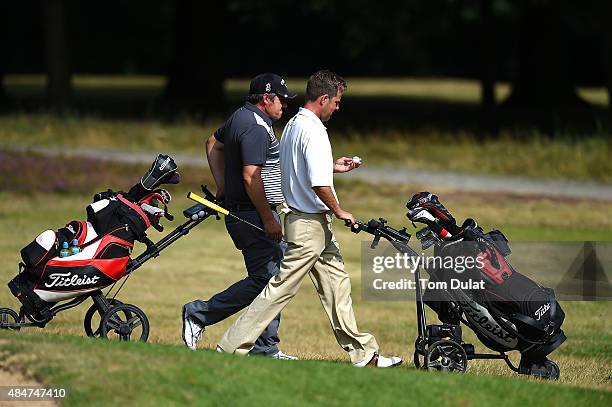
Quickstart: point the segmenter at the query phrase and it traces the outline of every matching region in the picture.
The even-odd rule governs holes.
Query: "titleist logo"
[[[549,310],[551,306],[550,303],[546,303],[540,307],[535,311],[536,320],[538,320],[539,321],[544,314]]]
[[[94,284],[99,281],[99,276],[88,277],[90,276],[82,276],[74,275],[69,272],[67,273],[54,273],[49,276],[50,282],[45,283],[45,287],[49,288],[56,287],[65,287],[87,285]]]
[[[471,320],[489,333],[495,337],[512,346],[515,338],[505,331],[496,323],[492,319],[492,318],[476,305],[470,302],[460,301],[458,303],[469,318]]]

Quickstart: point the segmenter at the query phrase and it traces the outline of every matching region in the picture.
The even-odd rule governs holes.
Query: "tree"
[[[207,2],[199,0],[177,0],[175,12],[173,32],[173,47],[167,77],[167,82],[163,97],[164,105],[174,112],[182,111],[204,115],[222,110],[224,98],[223,82],[225,78],[223,73],[224,31],[232,29],[226,26],[226,9],[225,2]]]
[[[8,108],[9,104],[9,99],[6,93],[4,84],[3,80],[4,74],[3,76],[3,72],[0,71],[0,112],[4,111]]]
[[[585,102],[579,98],[569,75],[569,55],[565,52],[566,32],[561,13],[561,0],[522,0],[520,9],[518,40],[517,70],[513,83],[513,89],[511,94],[504,104],[507,107],[537,111],[557,112],[561,109],[585,106]]]
[[[495,107],[495,76],[496,66],[495,43],[495,27],[492,9],[491,0],[479,0],[480,14],[480,72],[479,72],[481,88],[481,126],[485,133],[489,135],[497,133],[497,128]]]
[[[47,78],[47,100],[53,110],[64,111],[68,106],[72,97],[71,77],[68,60],[69,56],[66,38],[64,6],[64,0],[42,0],[41,2],[43,13],[46,58]]]
[[[608,97],[608,105],[609,127],[612,133],[612,24],[612,2],[606,0],[603,15],[604,19],[603,29],[605,33],[605,43],[606,51],[605,49],[606,63],[606,81]]]

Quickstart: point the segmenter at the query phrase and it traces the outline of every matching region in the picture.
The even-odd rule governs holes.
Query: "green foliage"
[[[358,155],[364,158],[368,164],[395,166],[404,166],[408,168],[518,176],[538,178],[550,178],[600,181],[608,183],[612,182],[612,139],[601,136],[592,136],[579,139],[568,137],[548,138],[536,133],[530,138],[520,138],[508,133],[497,139],[478,142],[472,134],[466,132],[456,134],[431,130],[413,132],[408,136],[391,132],[367,134],[356,131],[345,137],[333,137],[332,142],[336,154]]]
[[[499,138],[480,141],[472,131],[451,131],[432,128],[397,130],[383,128],[370,131],[358,128],[333,129],[333,122],[329,131],[335,153],[349,156],[358,155],[364,158],[366,164],[404,167],[416,169],[450,171],[543,178],[585,180],[612,183],[612,139],[603,134],[577,136],[568,134],[551,139],[535,131],[505,131]],[[150,120],[106,120],[93,116],[60,118],[49,115],[10,115],[0,117],[0,148],[78,148],[108,150],[164,152],[169,154],[188,153],[200,155],[204,164],[204,142],[222,122],[223,118],[211,119],[202,125],[188,119],[173,124]],[[368,82],[361,82],[354,90],[358,99],[360,92],[368,92]],[[453,97],[453,92],[440,87],[438,97]],[[422,91],[417,86],[407,85],[415,95]],[[470,93],[465,91],[454,97],[469,97]],[[276,126],[280,136],[283,123]]]

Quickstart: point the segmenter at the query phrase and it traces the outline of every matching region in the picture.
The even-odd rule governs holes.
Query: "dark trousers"
[[[207,301],[196,300],[185,305],[185,315],[194,319],[204,326],[212,325],[238,312],[250,304],[259,294],[267,284],[271,277],[279,273],[279,269],[285,246],[284,242],[278,243],[266,238],[264,233],[242,222],[226,217],[226,227],[236,247],[242,252],[248,276],[232,285],[223,291],[216,294]],[[250,354],[258,354],[271,355],[279,351],[277,344],[281,341],[278,336],[278,329],[280,322],[280,312],[257,340]],[[262,221],[256,211],[241,211],[237,215],[250,222],[263,228]],[[276,220],[280,222],[280,217],[275,213]]]

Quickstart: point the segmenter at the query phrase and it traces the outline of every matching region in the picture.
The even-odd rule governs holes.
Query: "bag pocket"
[[[49,259],[56,256],[58,251],[57,247],[57,236],[55,231],[51,230],[47,230],[42,233],[33,241],[21,250],[21,257],[27,269],[35,269],[38,265],[43,264]]]

